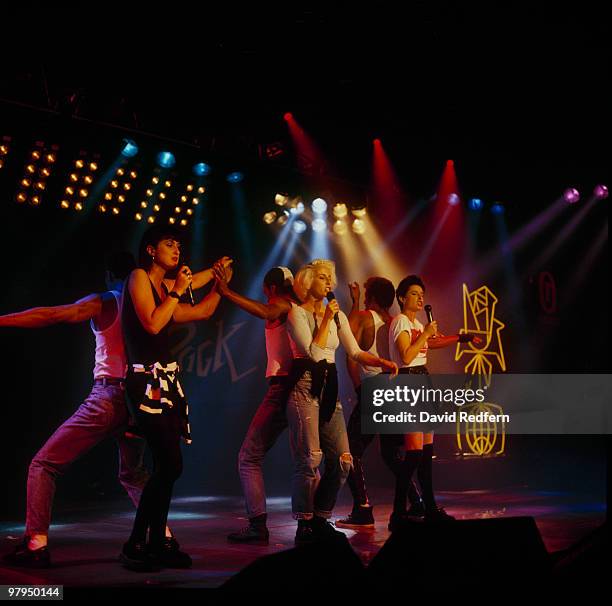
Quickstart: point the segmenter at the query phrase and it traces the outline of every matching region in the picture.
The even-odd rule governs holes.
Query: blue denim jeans
[[[294,463],[292,494],[292,506],[293,514],[296,519],[310,519],[315,515],[325,518],[330,518],[340,489],[344,483],[352,466],[352,462],[344,417],[341,403],[337,402],[335,410],[330,420],[325,423],[319,419],[319,400],[313,397],[310,391],[311,385],[311,374],[307,370],[290,393],[287,404],[287,418],[290,430],[290,442]],[[324,473],[319,477],[318,469],[324,458]]]
[[[128,421],[128,414],[123,388],[118,385],[94,385],[91,392],[75,413],[61,425],[38,452],[30,463],[27,484],[27,502],[26,535],[39,534],[47,534],[50,525],[52,504],[55,492],[56,480],[72,463],[81,457],[97,444],[106,438],[115,437],[118,445],[119,455],[119,479],[134,504],[138,505],[141,494],[149,476],[143,462],[145,443],[141,438],[124,436]]]
[[[289,377],[277,377],[271,383],[265,395],[252,420],[242,444],[239,454],[238,469],[245,499],[248,517],[252,518],[266,513],[266,502],[265,489],[262,466],[266,454],[273,446],[282,432],[286,429],[287,425],[285,406],[288,394],[287,386]]]

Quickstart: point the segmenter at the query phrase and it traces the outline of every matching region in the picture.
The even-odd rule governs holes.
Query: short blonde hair
[[[335,267],[335,263],[333,261],[325,259],[316,259],[308,264],[303,266],[297,273],[294,280],[294,290],[299,299],[303,302],[306,300],[307,294],[311,287],[316,271],[322,267],[329,270],[331,275],[331,286],[333,290],[336,286],[337,282]]]

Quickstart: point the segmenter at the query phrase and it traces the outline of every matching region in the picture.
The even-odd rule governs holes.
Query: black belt
[[[105,386],[110,385],[124,385],[125,379],[121,378],[107,377],[100,377],[94,379],[94,385],[101,385]]]

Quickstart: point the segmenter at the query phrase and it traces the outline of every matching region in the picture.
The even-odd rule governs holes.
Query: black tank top
[[[126,288],[121,320],[128,364],[138,363],[143,364],[151,364],[155,362],[166,364],[173,361],[170,351],[169,330],[173,322],[173,318],[162,328],[158,334],[151,334],[145,330],[137,315],[130,295],[129,288]],[[156,307],[161,305],[162,301],[149,278]],[[162,282],[162,288],[166,288]]]

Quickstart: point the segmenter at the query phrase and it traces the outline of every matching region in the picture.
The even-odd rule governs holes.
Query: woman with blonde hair
[[[287,418],[291,436],[290,440],[294,463],[292,498],[293,515],[298,521],[296,545],[340,535],[329,522],[338,492],[345,481],[352,464],[342,407],[338,399],[338,381],[334,354],[341,343],[350,358],[363,365],[380,367],[395,376],[399,370],[396,364],[360,349],[351,331],[347,317],[340,309],[331,291],[336,285],[335,265],[331,260],[317,259],[299,269],[294,282],[294,289],[303,304],[292,308],[288,316],[288,330],[291,348],[294,359],[291,374],[292,387],[287,404]],[[325,458],[324,472],[319,480],[318,467]],[[326,297],[329,304],[323,304]]]

